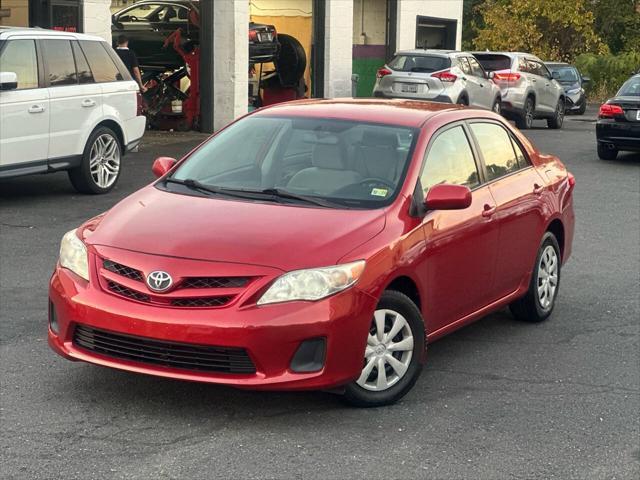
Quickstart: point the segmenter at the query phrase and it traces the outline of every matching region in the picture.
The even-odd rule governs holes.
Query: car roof
[[[396,52],[396,55],[427,55],[448,56],[452,54],[465,53],[455,50],[433,49],[411,49],[407,50],[403,50]]]
[[[524,52],[516,52],[496,51],[474,51],[470,54],[477,55],[487,54],[494,55],[503,55],[508,56],[512,58],[518,56],[526,56],[535,58],[539,58],[535,55],[530,53]]]
[[[321,118],[330,118],[338,120],[348,120],[418,128],[422,126],[428,119],[442,112],[454,112],[466,108],[459,105],[415,100],[366,98],[358,99],[343,98],[339,99],[320,99],[302,100],[278,104],[260,109],[253,114],[259,116],[287,116]],[[473,110],[474,115],[478,115],[479,110]]]
[[[70,38],[70,37],[81,40],[102,41],[106,41],[102,38],[94,35],[90,35],[72,32],[61,31],[38,28],[8,27],[0,27],[0,39],[4,40],[15,37],[26,37],[24,36],[33,37],[35,36],[40,37],[51,37]]]
[[[544,62],[545,65],[550,66],[574,66],[570,64],[565,62]]]

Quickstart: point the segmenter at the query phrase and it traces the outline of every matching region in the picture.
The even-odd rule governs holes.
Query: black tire
[[[598,157],[602,160],[615,160],[618,154],[618,150],[614,148],[612,149],[608,148],[605,144],[598,143],[597,147],[597,151]]]
[[[501,99],[502,98],[498,97],[494,100],[494,102],[492,106],[492,110],[493,112],[498,114],[501,115]]]
[[[286,34],[278,34],[278,39],[280,46],[280,51],[278,57],[274,62],[280,79],[280,84],[284,87],[296,87],[299,81],[304,75],[307,63],[306,53],[303,46],[296,38]]]
[[[415,384],[421,372],[425,345],[424,322],[417,306],[405,295],[397,291],[388,290],[383,293],[376,309],[388,309],[396,312],[403,316],[409,326],[413,340],[413,346],[412,355],[405,373],[398,381],[386,390],[378,391],[371,391],[361,387],[355,380],[346,386],[343,399],[353,406],[362,407],[376,407],[393,404],[405,395]]]
[[[547,121],[548,128],[555,129],[560,129],[562,128],[565,115],[565,101],[562,96],[558,101],[554,115],[552,118],[548,118]]]
[[[121,175],[122,169],[122,146],[118,137],[109,127],[102,126],[95,129],[89,137],[85,146],[82,156],[81,164],[77,167],[69,170],[68,175],[73,186],[79,193],[90,194],[103,194],[112,190],[117,183]],[[90,170],[91,151],[97,139],[106,135],[113,139],[116,143],[117,152],[119,157],[119,167],[115,179],[106,187],[100,186],[93,177]]]
[[[459,98],[456,104],[464,106],[469,106],[469,101],[465,94],[462,94]]]
[[[586,113],[587,102],[585,98],[579,108],[576,112],[577,115],[584,115],[585,111]]]
[[[516,119],[516,125],[519,129],[523,130],[532,128],[533,123],[533,119],[535,108],[534,100],[530,95],[525,102],[524,108],[522,112]]]
[[[561,256],[558,242],[554,234],[550,232],[546,232],[543,237],[541,243],[536,259],[529,287],[525,296],[513,302],[509,307],[515,318],[519,320],[533,323],[542,322],[550,316],[554,308],[560,287],[561,271]],[[541,279],[541,258],[548,247],[552,247],[555,252],[557,265],[557,278],[555,288],[552,299],[549,305],[545,307],[541,304],[540,295],[538,294],[539,282]]]

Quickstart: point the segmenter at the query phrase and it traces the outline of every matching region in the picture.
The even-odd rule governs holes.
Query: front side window
[[[476,59],[472,57],[469,58],[469,62],[471,69],[472,75],[483,78],[485,77],[485,74],[483,69]]]
[[[80,45],[90,66],[95,82],[111,82],[124,80],[118,69],[103,45],[103,42],[95,41],[79,41]]]
[[[480,184],[477,168],[469,142],[462,126],[456,126],[439,134],[433,142],[427,154],[423,170],[420,177],[422,187],[425,191],[436,184],[446,184],[463,185],[473,189]]]
[[[471,124],[471,129],[476,139],[484,160],[487,172],[488,181],[494,180],[510,173],[517,171],[520,167],[519,163],[513,148],[512,140],[506,130],[497,124],[477,122]]]
[[[447,57],[432,55],[398,55],[389,62],[388,66],[393,70],[407,72],[422,72],[427,73],[434,72],[449,68],[451,67],[451,60]]]
[[[264,193],[275,189],[280,192],[327,201],[336,206],[352,208],[375,208],[389,204],[395,198],[403,179],[417,133],[414,129],[398,126],[319,118],[252,116],[235,123],[214,137],[195,152],[175,171],[165,188],[181,189],[180,182],[196,183],[216,191],[223,199],[225,194],[256,195],[258,200],[270,200]],[[404,143],[408,137],[410,142],[410,148]]]
[[[18,89],[38,88],[38,70],[35,44],[34,40],[11,40],[7,42],[0,58],[0,70],[4,72],[12,72],[17,75],[18,83]]]
[[[118,22],[129,23],[138,23],[158,22],[160,14],[163,9],[163,5],[159,4],[144,4],[139,6],[135,6],[125,11],[117,18]]]
[[[58,40],[48,39],[42,42],[43,56],[47,66],[49,84],[53,87],[77,84],[77,75],[70,40]]]

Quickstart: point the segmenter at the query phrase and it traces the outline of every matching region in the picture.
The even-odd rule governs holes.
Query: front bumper
[[[55,327],[49,325],[48,342],[53,350],[69,360],[82,361],[127,371],[184,380],[223,384],[241,388],[282,390],[325,389],[343,385],[357,378],[361,371],[366,340],[376,302],[373,297],[355,288],[350,289],[318,302],[291,302],[258,307],[254,305],[212,309],[183,309],[141,304],[115,296],[81,279],[58,265],[50,281],[50,318],[55,315]],[[245,349],[255,366],[255,373],[241,374],[196,371],[106,356],[83,348],[74,342],[74,331],[77,325],[128,335],[162,341]],[[324,365],[320,370],[308,373],[296,373],[291,370],[291,362],[302,341],[318,338],[326,339],[326,353]]]

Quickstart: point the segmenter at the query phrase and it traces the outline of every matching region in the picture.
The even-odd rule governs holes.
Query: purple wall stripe
[[[385,58],[386,49],[385,45],[353,45],[352,55],[354,59],[373,58]]]

